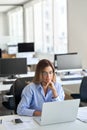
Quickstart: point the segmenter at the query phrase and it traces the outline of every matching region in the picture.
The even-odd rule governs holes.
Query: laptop
[[[70,100],[66,100],[57,102],[51,102],[43,103],[42,112],[42,113],[41,117],[34,117],[33,119],[38,123],[40,124],[38,125],[48,125],[58,123],[62,123],[66,122],[75,121],[77,116],[78,109],[80,101],[80,99],[74,99]]]

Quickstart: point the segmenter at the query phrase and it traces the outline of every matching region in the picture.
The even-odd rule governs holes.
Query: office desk
[[[20,78],[27,77],[34,77],[35,73],[34,71],[30,72],[26,73],[28,74],[23,74],[19,75]]]
[[[82,79],[80,80],[71,80],[63,81],[62,82],[61,77],[63,78],[63,77],[67,78],[68,76],[68,78],[75,77],[80,77],[87,76],[87,72],[82,71],[82,69],[76,69],[78,70],[74,69],[76,70],[72,70],[71,69],[71,74],[69,75],[64,74],[68,71],[70,71],[70,70],[59,70],[61,71],[56,70],[57,74],[57,81],[62,85],[64,90],[66,94],[71,95],[71,93],[79,93],[79,90]]]
[[[82,69],[74,69],[72,70],[56,70],[57,75],[57,79],[61,85],[67,85],[80,84],[82,80],[83,79],[79,80],[70,80],[62,81],[61,78],[76,78],[81,77],[81,78],[85,76],[87,76],[87,72],[82,71]],[[65,73],[70,72],[70,74],[67,74]]]
[[[82,80],[75,80],[71,81],[73,80],[69,81],[61,81],[60,76],[61,78],[61,75],[57,75],[57,81],[62,85],[64,89],[66,94],[70,95],[72,93],[79,93],[79,90],[80,84]],[[6,91],[7,90],[8,92],[9,88],[10,90],[11,84],[4,84],[0,83],[0,91]],[[35,72],[28,72],[27,74],[23,74],[19,75],[20,78],[27,77],[34,77]],[[58,73],[64,72],[62,71],[58,71]],[[82,75],[87,75],[87,73],[85,73]],[[78,74],[81,70],[76,71],[78,72]],[[76,70],[73,71],[75,72]]]
[[[62,81],[60,77],[61,76],[57,76],[57,81],[62,85],[71,85],[80,84],[82,80],[74,80]]]
[[[6,91],[10,90],[10,88],[12,84],[6,84],[0,83],[0,92]]]
[[[57,76],[57,80],[62,86],[66,94],[71,95],[71,93],[79,93],[79,91],[80,85],[82,80],[74,80],[66,81],[62,81],[59,76]]]
[[[0,83],[0,92],[4,91],[8,91],[10,88],[12,84],[3,84],[1,81]],[[29,72],[26,74],[22,74],[18,76],[19,78],[28,77],[34,77],[35,72]],[[9,80],[7,79],[5,79],[5,80]],[[14,81],[16,80],[15,78]],[[4,79],[3,79],[3,80],[4,80]]]
[[[6,129],[5,121],[6,123],[7,121],[9,129],[10,130],[13,128],[13,130],[18,130],[16,129],[20,130],[22,129],[23,130],[87,130],[87,123],[82,122],[78,120],[74,121],[75,122],[62,123],[50,125],[45,126],[41,126],[36,123],[32,118],[32,117],[21,116],[15,115],[12,115],[8,116],[1,116],[0,119],[2,119],[2,124],[0,124],[0,129],[3,130],[8,130],[8,129]],[[23,120],[23,121],[28,123],[28,124],[27,128],[25,124],[25,126],[22,124],[18,125],[17,123],[15,126],[11,126],[10,123],[10,121],[12,125],[11,119],[12,120],[16,118],[19,118]],[[82,108],[83,110],[84,112],[84,108]],[[87,107],[86,108],[87,110]]]

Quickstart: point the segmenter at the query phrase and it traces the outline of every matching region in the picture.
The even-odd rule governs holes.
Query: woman
[[[33,82],[26,86],[23,90],[20,103],[19,104],[17,109],[17,113],[20,115],[35,116],[40,116],[41,114],[42,106],[44,102],[47,102],[60,101],[64,100],[64,95],[65,97],[63,89],[59,83],[55,81],[57,80],[56,79],[55,70],[53,64],[48,60],[47,59],[43,59],[42,61],[41,59],[37,65],[35,75]]]

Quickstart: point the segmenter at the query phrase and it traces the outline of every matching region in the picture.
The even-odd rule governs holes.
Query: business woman
[[[32,116],[39,116],[41,115],[42,107],[43,103],[45,102],[49,102],[60,101],[64,100],[65,95],[62,87],[56,80],[55,70],[53,64],[48,60],[47,59],[43,59],[42,61],[41,59],[37,65],[35,73],[35,76],[33,82],[28,85],[24,88],[21,96],[21,100],[17,108],[17,114],[21,115]]]

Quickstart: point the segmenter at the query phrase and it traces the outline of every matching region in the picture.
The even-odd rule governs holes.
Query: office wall
[[[87,68],[87,0],[68,0],[68,38],[69,48],[69,52],[77,51],[80,55],[82,59],[82,62],[83,68]]]

